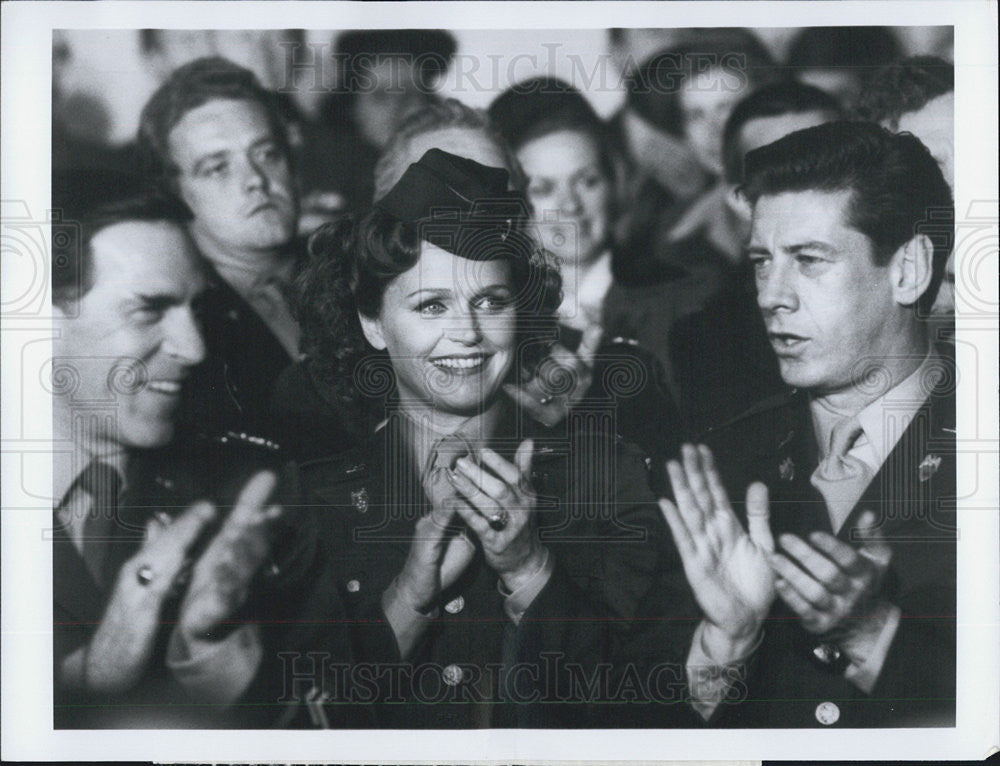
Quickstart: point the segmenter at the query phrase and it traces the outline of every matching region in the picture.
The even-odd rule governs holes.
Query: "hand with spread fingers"
[[[505,587],[512,592],[529,579],[544,566],[545,551],[537,537],[534,515],[536,499],[529,482],[533,442],[528,438],[518,446],[513,464],[492,450],[483,448],[479,453],[480,466],[468,457],[459,459],[450,475],[455,488],[467,504],[460,504],[456,510],[481,541],[487,563],[500,577]]]
[[[251,581],[266,558],[270,549],[269,526],[281,513],[281,507],[267,502],[278,481],[273,472],[263,471],[251,478],[243,488],[232,510],[193,567],[189,584],[181,604],[177,629],[186,641],[205,640],[224,621],[231,617],[247,598]]]
[[[775,545],[769,527],[769,504],[767,487],[760,483],[751,484],[747,491],[748,530],[744,529],[735,515],[714,463],[711,451],[703,445],[696,447],[687,444],[682,447],[682,463],[668,461],[667,468],[675,500],[660,499],[660,505],[682,559],[685,573],[714,637],[726,645],[725,652],[740,653],[739,647],[745,648],[753,644],[774,599],[774,578],[768,558]]]
[[[866,510],[859,518],[857,531],[863,541],[857,548],[823,531],[810,533],[808,542],[795,535],[782,534],[778,541],[784,553],[774,553],[770,560],[776,576],[775,586],[779,596],[800,619],[804,628],[811,633],[845,637],[865,627],[879,611],[881,587],[891,560],[891,550],[875,527],[875,515]]]
[[[198,502],[188,508],[167,526],[155,517],[147,524],[147,539],[137,553],[122,565],[103,617],[88,645],[68,655],[60,666],[60,683],[69,688],[105,694],[125,692],[140,680],[150,659],[160,624],[160,614],[164,601],[175,591],[175,584],[185,567],[188,553],[217,512],[210,502]]]
[[[557,343],[553,347],[548,357],[542,361],[535,376],[520,385],[508,383],[502,388],[507,395],[537,421],[548,427],[553,427],[566,418],[571,407],[585,395],[592,382],[594,359],[603,335],[603,328],[598,324],[593,324],[584,331],[579,347],[574,352]],[[554,393],[553,388],[559,389],[559,393]]]

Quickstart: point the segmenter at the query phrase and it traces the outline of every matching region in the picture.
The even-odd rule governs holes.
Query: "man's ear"
[[[890,264],[890,273],[893,296],[897,303],[906,306],[914,305],[927,290],[932,280],[933,245],[927,234],[918,234],[902,245],[892,257]]]
[[[729,184],[727,190],[725,198],[725,206],[742,221],[749,225],[752,215],[752,207],[746,196],[742,191],[740,186],[735,184]]]
[[[376,318],[367,317],[359,312],[358,315],[362,329],[366,339],[372,346],[378,350],[385,350],[387,345],[384,339],[380,321]]]

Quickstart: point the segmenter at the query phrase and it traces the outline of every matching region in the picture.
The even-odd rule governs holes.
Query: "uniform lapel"
[[[829,517],[822,497],[810,483],[810,478],[819,460],[818,451],[807,398],[803,392],[796,392],[789,406],[776,413],[773,427],[763,430],[773,442],[761,446],[760,454],[765,463],[765,482],[769,488],[771,500],[771,526],[775,534],[786,532],[802,536],[816,530],[831,531]]]
[[[96,623],[100,619],[105,601],[104,595],[93,578],[71,540],[64,526],[54,514],[53,549],[53,598],[57,613],[61,611],[64,616],[68,616],[73,622]]]
[[[939,388],[921,406],[840,530],[839,536],[843,537],[857,526],[858,517],[867,509],[875,512],[882,535],[901,531],[913,522],[926,522],[935,511],[930,505],[934,497],[955,496],[941,491],[942,482],[954,481],[954,398]]]

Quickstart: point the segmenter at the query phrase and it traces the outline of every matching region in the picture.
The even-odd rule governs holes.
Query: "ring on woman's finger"
[[[139,584],[145,587],[149,585],[154,581],[155,577],[152,567],[148,565],[141,565],[136,572],[136,579]]]
[[[546,405],[550,403],[554,400],[554,396],[541,396],[538,401],[540,405]]]
[[[489,526],[496,531],[502,531],[507,525],[509,521],[509,513],[504,509],[501,510],[489,517],[488,520]]]

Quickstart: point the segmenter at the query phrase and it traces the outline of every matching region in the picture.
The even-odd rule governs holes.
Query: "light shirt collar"
[[[929,396],[940,374],[940,364],[936,353],[932,348],[917,369],[897,385],[870,403],[857,413],[835,411],[818,399],[811,400],[810,407],[821,457],[825,457],[833,427],[841,419],[856,414],[863,430],[863,438],[859,438],[857,456],[875,470],[880,468]]]
[[[404,410],[400,411],[400,424],[404,430],[405,437],[416,466],[421,467],[425,465],[432,451],[441,439],[458,433],[474,446],[487,444],[496,434],[500,425],[510,414],[504,400],[499,398],[496,403],[488,409],[463,421],[456,429],[442,429],[436,426],[432,416],[408,413]],[[387,418],[375,428],[376,433],[389,422]]]
[[[566,294],[559,308],[559,316],[562,323],[575,329],[585,330],[592,325],[601,323],[604,300],[613,283],[611,251],[607,250],[584,270],[581,267],[580,278],[576,285],[575,296]]]
[[[53,508],[59,508],[66,504],[70,490],[77,479],[87,467],[92,460],[99,460],[109,465],[117,471],[122,480],[122,486],[124,490],[127,474],[128,457],[125,451],[118,452],[102,456],[89,456],[77,450],[70,452],[53,452],[52,470],[53,482]]]

